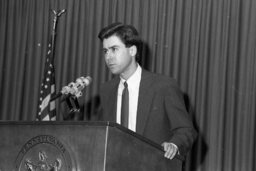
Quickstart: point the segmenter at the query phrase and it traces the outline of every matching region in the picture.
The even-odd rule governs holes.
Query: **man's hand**
[[[177,152],[178,152],[178,147],[174,144],[169,142],[166,142],[162,143],[162,145],[164,149],[165,153],[164,157],[168,158],[169,159],[173,159]]]

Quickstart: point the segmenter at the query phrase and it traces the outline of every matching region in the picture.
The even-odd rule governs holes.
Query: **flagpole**
[[[44,77],[41,85],[39,101],[39,108],[36,120],[42,121],[46,121],[48,120],[52,121],[56,120],[57,117],[56,112],[56,105],[55,101],[50,101],[51,97],[55,95],[56,94],[55,81],[54,57],[55,53],[55,47],[56,31],[58,20],[58,18],[66,11],[65,9],[57,11],[53,10],[52,9],[53,15],[54,13],[52,32],[50,37],[48,37],[52,40],[49,42],[48,48],[44,71]]]
[[[62,14],[66,12],[66,9],[62,9],[64,10],[57,10],[59,11],[54,10],[50,10],[52,11],[54,15],[53,22],[52,37],[51,41],[52,40],[51,44],[52,48],[52,57],[53,55],[52,59],[54,59],[55,49],[55,43],[56,35],[56,31],[58,20],[58,19]]]

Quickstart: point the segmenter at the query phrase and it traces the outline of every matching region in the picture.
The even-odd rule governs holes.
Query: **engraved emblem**
[[[26,166],[28,171],[59,171],[61,168],[61,159],[57,158],[52,164],[49,163],[48,158],[45,152],[41,151],[43,152],[39,152],[39,161],[35,162],[31,161],[31,159],[26,159],[24,165],[25,163],[25,167]]]
[[[16,159],[16,169],[19,171],[67,171],[76,170],[74,169],[76,168],[72,167],[72,162],[69,154],[68,151],[60,141],[54,137],[50,135],[41,135],[34,137],[27,142],[22,148],[19,153]]]

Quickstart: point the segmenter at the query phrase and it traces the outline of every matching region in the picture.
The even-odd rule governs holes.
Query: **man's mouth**
[[[112,63],[110,63],[109,62],[108,67],[114,67],[116,65]]]

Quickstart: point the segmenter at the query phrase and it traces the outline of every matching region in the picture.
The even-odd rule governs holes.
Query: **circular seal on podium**
[[[72,161],[68,150],[61,141],[60,141],[55,137],[51,135],[39,135],[37,136],[32,138],[25,143],[21,149],[16,159],[15,164],[15,169],[18,171],[76,171],[76,166],[72,165]]]

